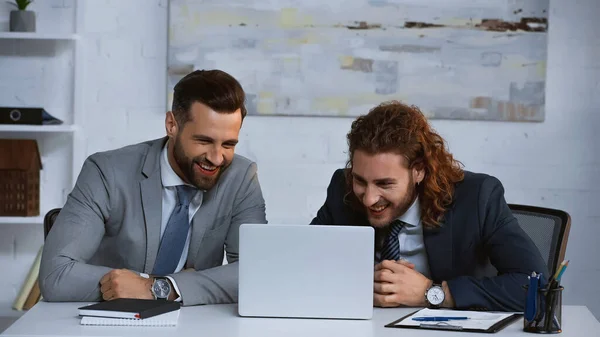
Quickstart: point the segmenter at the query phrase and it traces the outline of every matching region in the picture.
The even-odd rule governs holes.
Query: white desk
[[[77,314],[77,308],[87,303],[52,303],[40,302],[5,331],[1,336],[135,336],[152,337],[156,336],[181,337],[188,336],[201,337],[220,336],[224,337],[233,336],[272,337],[290,336],[314,337],[321,336],[365,337],[376,336],[424,336],[446,336],[450,337],[467,335],[458,332],[386,328],[383,326],[415,310],[413,309],[384,309],[376,308],[372,320],[359,321],[347,320],[258,318],[244,318],[237,316],[237,305],[219,305],[186,307],[182,308],[177,327],[118,327],[80,326]],[[563,306],[563,333],[558,336],[600,336],[600,324],[585,306]],[[492,336],[533,336],[522,331],[522,318]],[[468,335],[478,335],[469,332]]]

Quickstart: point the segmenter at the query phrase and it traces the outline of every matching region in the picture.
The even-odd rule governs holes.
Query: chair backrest
[[[61,209],[62,208],[56,208],[47,212],[44,218],[44,238],[45,240],[50,230],[53,225],[55,220],[59,213]]]
[[[525,205],[509,204],[509,208],[517,219],[522,229],[528,234],[539,250],[547,265],[550,275],[553,275],[557,268],[564,259],[570,228],[571,219],[568,213],[564,211],[553,209]]]

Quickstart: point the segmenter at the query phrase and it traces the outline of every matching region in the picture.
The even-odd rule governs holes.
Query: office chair
[[[564,260],[571,223],[570,216],[567,212],[560,210],[525,205],[509,204],[509,208],[517,219],[522,229],[528,234],[539,250],[547,265],[550,275],[553,275],[560,264]]]
[[[47,212],[44,218],[44,223],[43,221],[44,227],[44,238],[45,240],[50,230],[53,225],[55,220],[61,209],[62,208],[56,208]]]

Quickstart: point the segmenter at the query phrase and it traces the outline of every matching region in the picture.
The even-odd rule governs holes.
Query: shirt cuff
[[[178,288],[176,283],[174,279],[173,278],[169,276],[165,276],[171,283],[172,284],[177,297],[175,300],[177,302],[181,302],[182,299],[181,298],[179,288]]]

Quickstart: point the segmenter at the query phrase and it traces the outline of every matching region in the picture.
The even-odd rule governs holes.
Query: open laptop
[[[264,224],[244,224],[240,226],[239,265],[239,312],[240,316],[305,318],[372,319],[373,309],[374,233],[373,227],[345,226],[292,225]]]

